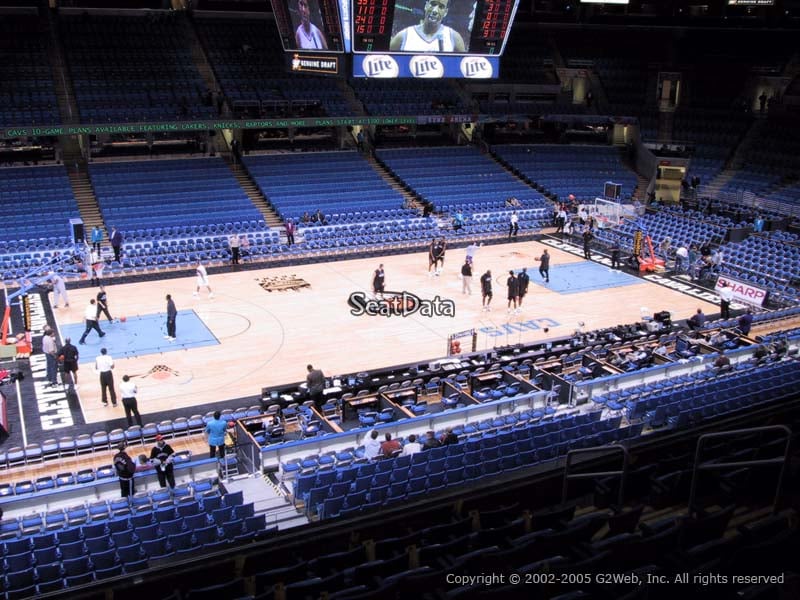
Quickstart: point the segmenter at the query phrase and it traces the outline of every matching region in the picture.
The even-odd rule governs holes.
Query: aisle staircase
[[[97,227],[104,231],[106,228],[88,172],[88,165],[82,155],[77,136],[64,136],[61,141],[64,163],[67,168],[67,172],[70,183],[84,226],[85,237],[88,238],[89,234],[93,227]],[[107,242],[109,232],[106,232],[104,238]],[[108,224],[109,231],[113,224]]]
[[[718,173],[711,181],[704,185],[700,186],[699,195],[713,197],[717,196],[736,174],[738,170],[745,166],[746,156],[746,152],[761,138],[761,134],[767,123],[766,119],[754,119],[747,130],[740,139],[739,142],[728,159],[723,170]]]
[[[190,40],[190,47],[193,63],[202,77],[205,85],[208,90],[213,91],[220,90],[221,87],[209,62],[205,51],[195,28],[193,20],[189,19],[184,21],[186,27],[189,31],[188,39]],[[223,104],[223,115],[226,114],[226,109]]]
[[[366,154],[365,157],[367,161],[379,175],[390,187],[403,196],[405,206],[417,210],[422,211],[423,207],[422,203],[417,195],[408,189],[408,188],[399,178],[394,175],[379,161],[371,154]]]
[[[268,476],[259,474],[252,476],[235,477],[223,484],[228,493],[242,491],[246,502],[253,502],[256,514],[265,514],[267,528],[277,527],[280,531],[308,524],[309,520],[302,511],[298,512],[287,495],[281,492],[277,485]]]
[[[39,12],[42,30],[49,32],[48,56],[52,72],[56,75],[53,79],[61,120],[65,124],[74,124],[80,122],[79,110],[76,101],[71,75],[65,59],[63,47],[59,33],[58,20],[53,11],[45,9]]]
[[[339,90],[347,101],[349,107],[354,115],[362,116],[367,114],[363,104],[358,98],[350,85],[348,85],[346,79],[337,79],[336,84]]]
[[[233,175],[242,189],[256,208],[260,211],[267,226],[271,228],[280,227],[283,231],[283,224],[280,218],[266,198],[259,189],[247,170],[240,164],[234,162],[230,152],[221,153],[222,158],[228,165]]]

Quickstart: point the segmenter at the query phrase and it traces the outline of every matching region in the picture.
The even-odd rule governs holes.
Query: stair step
[[[279,530],[289,529],[300,526],[308,524],[310,522],[307,517],[303,515],[299,515],[291,519],[277,522]]]
[[[275,212],[246,171],[233,164],[229,153],[221,153],[224,160],[228,165],[239,186],[258,209],[267,224],[274,223],[281,223],[280,219]]]

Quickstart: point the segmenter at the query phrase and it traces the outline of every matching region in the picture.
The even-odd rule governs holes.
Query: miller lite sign
[[[365,55],[362,61],[362,68],[365,76],[369,78],[398,78],[399,74],[399,67],[397,62],[392,56],[386,55]]]
[[[440,78],[444,77],[444,67],[441,61],[436,56],[430,55],[418,55],[411,58],[409,62],[409,69],[413,78]]]
[[[467,56],[461,59],[460,70],[464,78],[473,79],[488,79],[494,77],[493,68],[491,62],[484,57],[480,56]]]

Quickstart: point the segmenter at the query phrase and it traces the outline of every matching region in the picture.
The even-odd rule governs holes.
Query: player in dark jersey
[[[446,242],[444,238],[435,239],[435,237],[430,244],[429,253],[429,276],[431,276],[431,268],[434,267],[434,275],[439,276],[443,267],[446,248]]]
[[[482,310],[487,311],[491,311],[490,304],[493,296],[492,289],[492,278],[491,271],[488,270],[481,276],[480,280],[482,297]]]
[[[517,312],[517,303],[519,291],[518,279],[513,270],[510,270],[508,280],[507,278],[508,298],[508,313]]]

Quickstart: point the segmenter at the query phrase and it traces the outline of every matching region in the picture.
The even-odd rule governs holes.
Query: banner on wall
[[[733,293],[733,301],[749,305],[762,306],[766,299],[767,294],[767,290],[748,282],[743,282],[725,275],[720,275],[715,285],[715,290],[718,294],[724,284]]]

